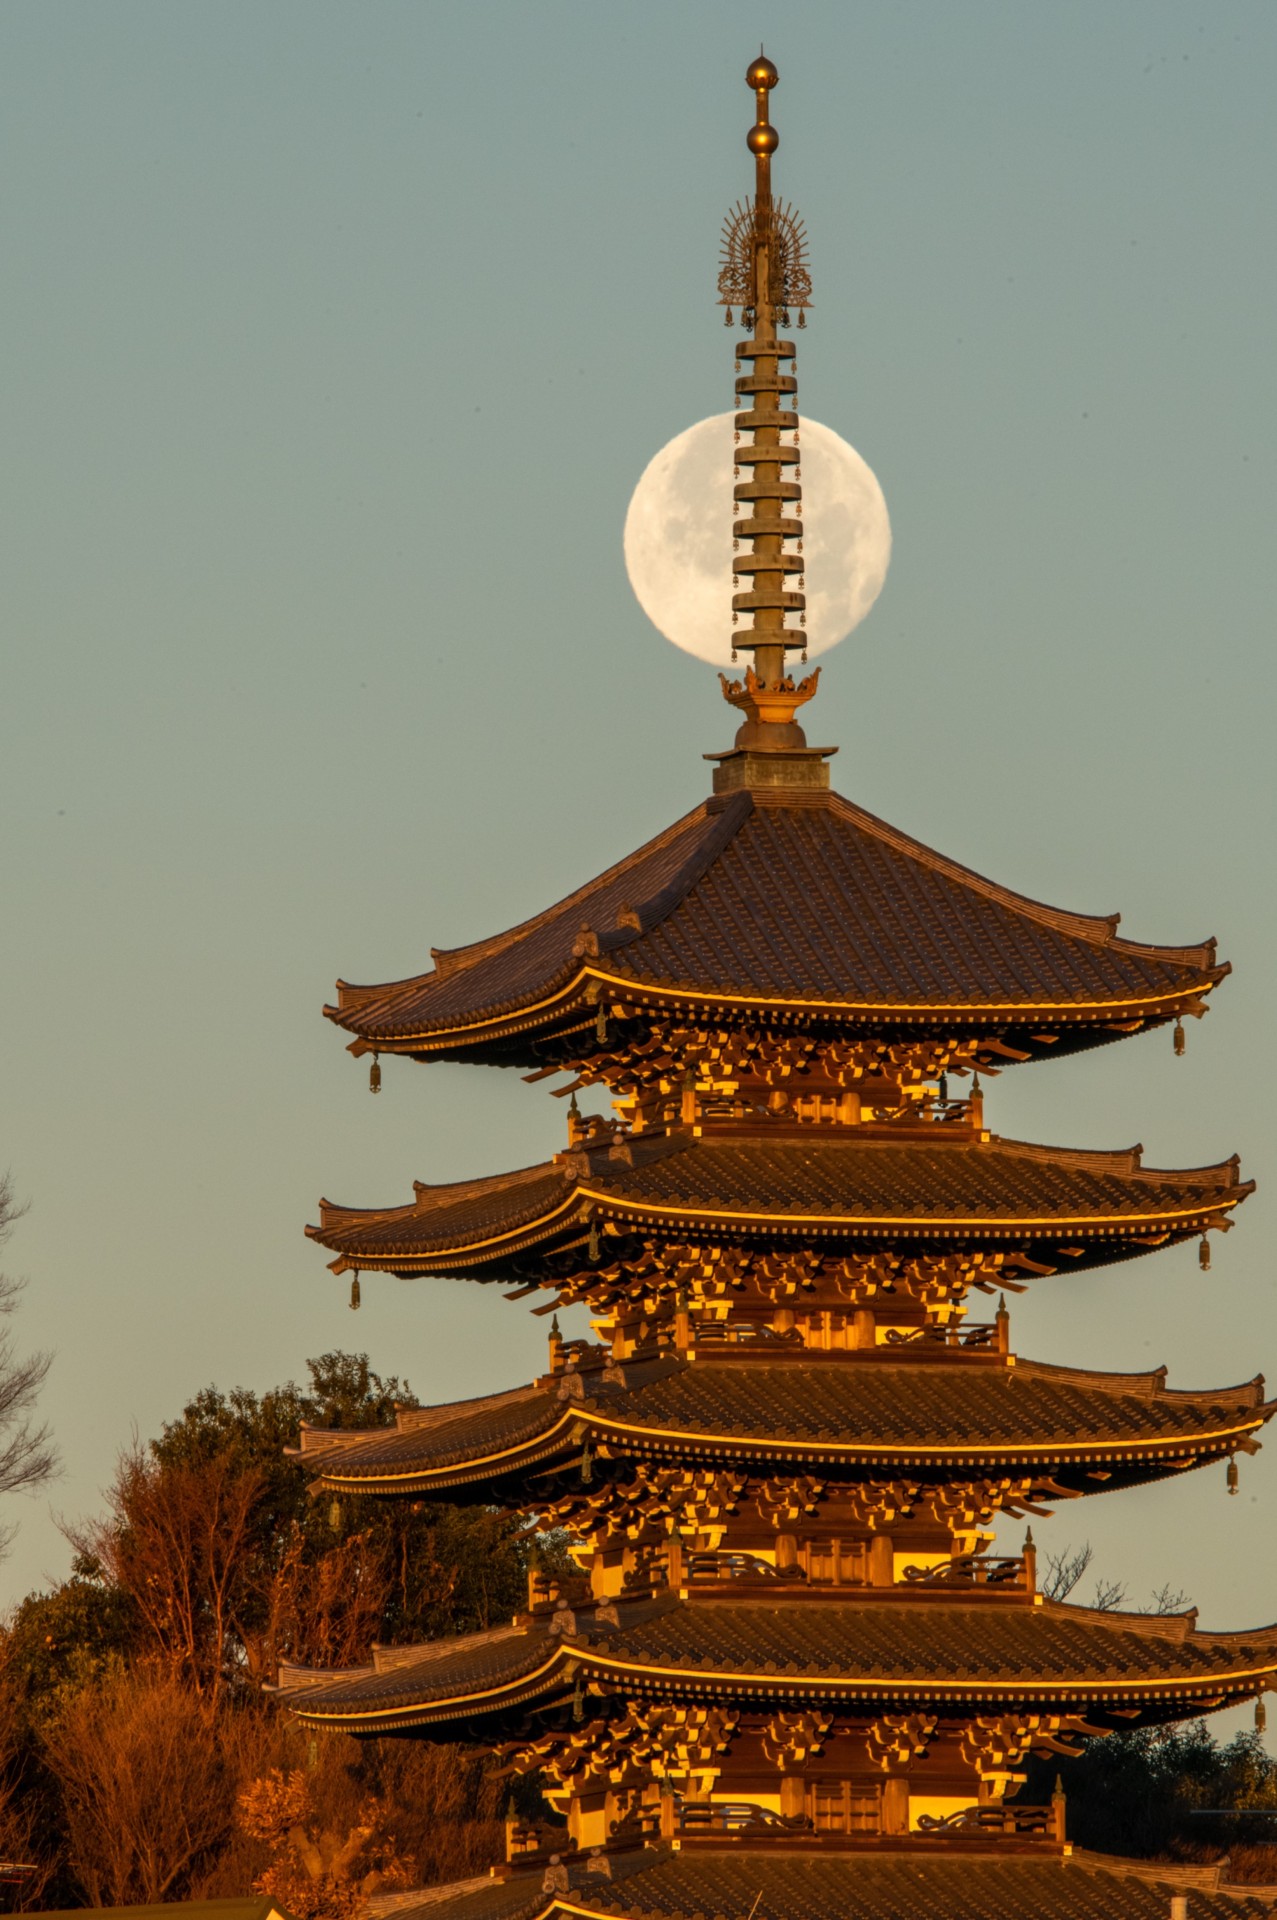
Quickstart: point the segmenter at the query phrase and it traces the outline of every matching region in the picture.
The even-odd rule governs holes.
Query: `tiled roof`
[[[620,1625],[578,1612],[561,1632],[542,1621],[454,1641],[381,1652],[371,1668],[324,1677],[283,1672],[280,1683],[291,1709],[306,1723],[366,1732],[454,1722],[566,1691],[569,1673],[579,1671],[629,1691],[648,1688],[667,1696],[718,1692],[737,1701],[814,1698],[857,1706],[925,1700],[962,1704],[1064,1701],[1131,1707],[1193,1701],[1216,1704],[1255,1695],[1277,1671],[1277,1625],[1242,1634],[1198,1634],[1191,1615],[1155,1616],[1099,1612],[1053,1603],[976,1606],[792,1598],[767,1604],[748,1599],[688,1602],[672,1596],[620,1609]]]
[[[895,1011],[933,1009],[1045,1020],[1051,1012],[1102,1023],[1146,1012],[1172,1014],[1222,978],[1212,943],[1180,948],[1140,945],[1115,934],[1116,919],[1051,909],[987,881],[833,794],[801,806],[763,803],[745,793],[706,803],[608,872],[530,921],[494,938],[436,955],[433,970],[382,987],[342,985],[331,1019],[374,1045],[467,1050],[494,1021],[536,1026],[560,1017],[562,996],[588,975],[674,997],[699,996],[713,1003],[816,1004],[850,1025]]]
[[[327,1488],[409,1492],[490,1482],[551,1457],[580,1451],[572,1429],[584,1423],[622,1452],[643,1450],[645,1436],[680,1437],[679,1458],[714,1458],[738,1445],[760,1470],[794,1452],[854,1468],[965,1462],[1049,1466],[1085,1459],[1137,1463],[1141,1478],[1229,1448],[1270,1417],[1261,1381],[1205,1392],[1166,1391],[1164,1371],[1132,1376],[1089,1373],[1026,1362],[993,1370],[955,1360],[944,1365],[859,1360],[850,1354],[839,1365],[716,1364],[711,1358],[627,1366],[624,1386],[604,1384],[597,1373],[583,1376],[584,1399],[562,1397],[560,1381],[402,1415],[399,1429],[335,1435],[307,1431],[304,1452],[318,1479]]]
[[[719,1851],[672,1852],[664,1848],[609,1858],[607,1875],[583,1860],[564,1870],[569,1889],[559,1894],[543,1889],[541,1874],[527,1874],[433,1903],[423,1912],[442,1920],[534,1920],[557,1912],[632,1920],[803,1920],[1166,1920],[1172,1894],[1188,1889],[1191,1920],[1260,1920],[1273,1912],[1271,1889],[1226,1891],[1213,1884],[1217,1876],[1167,1863],[1110,1861],[1094,1854],[1047,1858],[946,1857],[942,1842],[933,1856],[914,1843],[913,1850],[815,1854],[754,1852],[745,1845]],[[401,1920],[417,1920],[408,1909]]]
[[[587,1212],[638,1226],[681,1230],[703,1224],[769,1236],[789,1225],[821,1232],[951,1239],[956,1227],[972,1238],[1111,1235],[1128,1227],[1148,1232],[1188,1232],[1246,1197],[1235,1160],[1202,1169],[1168,1171],[1141,1167],[1138,1149],[1121,1153],[1077,1152],[997,1139],[969,1144],[917,1141],[899,1145],[856,1137],[856,1130],[812,1129],[800,1138],[641,1138],[608,1151],[581,1151],[540,1166],[454,1185],[418,1186],[416,1202],[400,1208],[359,1210],[322,1203],[321,1225],[307,1232],[353,1267],[464,1271],[579,1226]]]

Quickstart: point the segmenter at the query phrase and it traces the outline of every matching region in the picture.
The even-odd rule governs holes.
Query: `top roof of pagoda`
[[[1181,947],[1142,945],[1116,935],[1117,916],[1087,916],[1042,905],[983,878],[832,793],[742,792],[707,801],[616,866],[528,922],[467,947],[435,952],[432,970],[400,982],[374,986],[339,985],[339,1003],[326,1014],[369,1047],[410,1053],[483,1055],[539,1063],[534,1039],[584,1025],[582,1010],[604,993],[630,1006],[815,1019],[851,1030],[899,1021],[910,1027],[1065,1027],[1081,1045],[1200,1008],[1200,997],[1224,976],[1213,941]]]

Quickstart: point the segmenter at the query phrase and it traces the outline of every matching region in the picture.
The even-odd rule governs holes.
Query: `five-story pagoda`
[[[1121,939],[1115,921],[1054,910],[983,879],[832,793],[826,749],[809,747],[794,714],[817,690],[788,665],[804,649],[800,439],[792,326],[811,299],[801,224],[770,192],[772,63],[753,62],[755,194],[728,219],[720,297],[738,309],[734,645],[750,663],[723,691],[744,719],[704,804],[592,883],[513,931],[434,957],[430,972],[384,987],[344,987],[329,1014],[364,1054],[440,1058],[512,1065],[572,1092],[566,1149],[545,1165],[436,1187],[390,1210],[324,1206],[315,1237],[345,1272],[466,1276],[591,1309],[597,1344],[550,1335],[547,1371],[526,1388],[400,1415],[394,1430],[304,1433],[302,1458],[317,1490],[495,1503],[570,1537],[574,1577],[530,1579],[527,1609],[504,1628],[460,1639],[379,1650],[354,1673],[284,1672],[288,1705],[310,1726],[476,1743],[541,1780],[552,1818],[509,1827],[508,1858],[483,1888],[455,1893],[457,1915],[535,1913],[837,1914],[1163,1911],[1151,1887],[1070,1858],[1062,1793],[1043,1806],[1018,1799],[1030,1753],[1071,1753],[1081,1735],[1164,1723],[1257,1696],[1277,1678],[1277,1631],[1200,1633],[1193,1614],[1132,1615],[1053,1602],[1038,1590],[1031,1530],[1018,1555],[993,1555],[995,1517],[1047,1515],[1058,1503],[1228,1462],[1271,1416],[1261,1380],[1209,1391],[1172,1390],[1161,1371],[1113,1376],[1016,1356],[1005,1298],[1039,1281],[1131,1259],[1224,1228],[1249,1189],[1233,1160],[1187,1171],[1145,1168],[1139,1152],[1088,1153],[1005,1140],[985,1128],[980,1076],[1161,1026],[1199,1015],[1224,973],[1212,944],[1156,948]],[[574,1092],[602,1084],[618,1119],[581,1119]]]

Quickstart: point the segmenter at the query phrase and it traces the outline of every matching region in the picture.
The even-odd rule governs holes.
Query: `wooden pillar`
[[[683,1544],[681,1537],[678,1533],[672,1533],[668,1541],[666,1558],[667,1566],[667,1579],[669,1587],[677,1590],[683,1583],[685,1575]]]
[[[869,1545],[869,1584],[875,1586],[890,1586],[894,1584],[894,1544],[891,1535],[876,1534],[871,1537]]]
[[[794,1569],[798,1564],[798,1544],[796,1536],[789,1534],[778,1534],[776,1544],[776,1565],[781,1571]]]
[[[873,1350],[876,1345],[876,1317],[871,1308],[860,1308],[855,1311],[854,1320],[855,1346],[861,1350]]]
[[[884,1834],[903,1834],[909,1830],[909,1784],[907,1776],[888,1776],[884,1784],[882,1803],[882,1826]]]
[[[805,1785],[803,1777],[797,1774],[784,1774],[780,1781],[780,1813],[783,1818],[801,1820],[805,1814]]]

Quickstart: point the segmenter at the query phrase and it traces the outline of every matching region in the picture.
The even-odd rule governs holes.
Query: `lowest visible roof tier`
[[[891,1711],[923,1703],[949,1709],[1116,1710],[1156,1721],[1253,1697],[1277,1677],[1277,1625],[1245,1633],[1198,1633],[1192,1615],[1156,1616],[1095,1611],[1049,1602],[987,1606],[827,1600],[816,1594],[764,1603],[754,1599],[688,1599],[670,1595],[633,1605],[612,1606],[609,1618],[585,1612],[531,1622],[418,1647],[379,1650],[371,1667],[332,1675],[284,1668],[279,1683],[291,1710],[305,1723],[365,1735],[407,1728],[467,1726],[568,1697],[577,1683],[630,1698],[833,1705],[851,1711]]]
[[[1060,1859],[946,1857],[946,1842],[914,1839],[908,1849],[888,1843],[871,1853],[807,1855],[796,1849],[766,1852],[720,1842],[720,1850],[649,1848],[572,1862],[558,1870],[559,1886],[543,1869],[480,1885],[464,1882],[455,1890],[430,1888],[421,1906],[397,1905],[396,1920],[567,1920],[568,1915],[613,1920],[835,1920],[1055,1920],[1166,1920],[1172,1894],[1189,1890],[1191,1920],[1260,1920],[1273,1912],[1273,1888],[1220,1890],[1220,1869],[1113,1860],[1077,1851]]]
[[[1264,1403],[1262,1380],[1210,1392],[1168,1391],[1164,1369],[1137,1376],[1090,1373],[1024,1361],[990,1370],[964,1364],[916,1365],[844,1356],[841,1364],[717,1364],[709,1357],[625,1366],[620,1385],[594,1372],[580,1378],[578,1399],[562,1377],[455,1405],[402,1411],[395,1430],[337,1434],[309,1428],[303,1435],[303,1456],[318,1485],[331,1491],[412,1494],[468,1489],[489,1500],[502,1482],[534,1500],[537,1482],[518,1490],[520,1477],[578,1457],[586,1439],[614,1459],[657,1458],[692,1464],[749,1463],[758,1474],[797,1466],[847,1478],[903,1472],[929,1477],[958,1469],[1038,1475],[1080,1492],[1150,1480],[1232,1451],[1271,1417],[1277,1403]]]
[[[339,984],[339,1001],[326,1014],[370,1049],[541,1065],[546,1040],[572,1034],[580,1058],[591,1053],[595,1001],[619,999],[631,1020],[676,1010],[694,1018],[811,1021],[844,1034],[941,1031],[1001,1036],[1029,1054],[1090,1044],[1194,1010],[1229,969],[1217,963],[1214,941],[1183,947],[1144,946],[1116,935],[1117,916],[1087,916],[1044,906],[984,879],[833,794],[783,792],[711,799],[599,878],[510,932],[434,956],[432,971],[379,987]]]
[[[391,1209],[354,1209],[321,1202],[321,1224],[306,1231],[339,1256],[334,1268],[380,1269],[400,1274],[443,1272],[493,1280],[535,1277],[537,1260],[580,1240],[589,1221],[609,1232],[675,1239],[701,1235],[784,1247],[800,1241],[854,1247],[904,1246],[950,1250],[1009,1242],[1054,1266],[1066,1245],[1074,1268],[1097,1264],[1216,1226],[1253,1187],[1241,1181],[1236,1159],[1198,1170],[1144,1169],[1138,1148],[1116,1153],[1070,1151],[999,1139],[900,1143],[855,1138],[856,1130],[811,1129],[803,1137],[694,1138],[685,1133],[621,1141],[609,1149],[575,1151],[519,1172],[439,1186],[417,1185],[414,1203]]]

